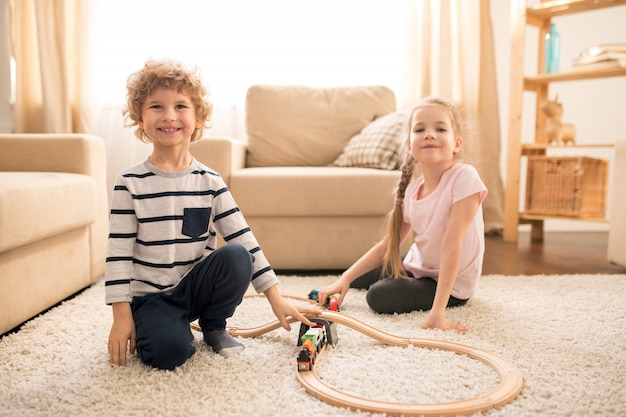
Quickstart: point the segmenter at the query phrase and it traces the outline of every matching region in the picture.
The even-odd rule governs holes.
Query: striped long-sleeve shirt
[[[192,268],[216,249],[217,240],[216,231],[229,243],[240,243],[255,257],[252,284],[257,292],[261,292],[278,283],[278,279],[262,252],[255,238],[222,178],[219,174],[194,159],[186,170],[175,172],[162,171],[146,160],[124,171],[117,178],[112,197],[110,220],[110,231],[105,273],[105,302],[109,304],[117,302],[131,302],[133,297],[150,293],[167,292],[175,287]]]

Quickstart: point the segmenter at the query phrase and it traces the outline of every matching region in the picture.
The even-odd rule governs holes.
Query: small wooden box
[[[584,157],[562,157],[528,156],[525,212],[529,214],[564,216],[583,218],[588,217],[594,218],[605,216],[607,187],[608,161],[599,159]]]

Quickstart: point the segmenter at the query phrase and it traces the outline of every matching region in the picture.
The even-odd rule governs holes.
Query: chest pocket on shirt
[[[183,216],[182,233],[187,236],[193,237],[197,237],[207,232],[211,213],[211,207],[206,208],[185,208]]]

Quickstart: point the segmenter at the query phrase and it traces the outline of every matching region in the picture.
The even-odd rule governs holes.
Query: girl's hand
[[[452,330],[457,332],[463,334],[467,333],[468,329],[467,327],[457,322],[449,322],[446,320],[445,311],[443,314],[434,312],[431,309],[431,312],[428,316],[425,322],[422,326],[422,329],[440,329],[445,331]]]
[[[344,279],[342,274],[342,276],[330,285],[324,288],[319,290],[318,295],[318,299],[319,305],[323,307],[329,295],[338,294],[338,304],[341,305],[346,294],[348,292],[350,283]]]

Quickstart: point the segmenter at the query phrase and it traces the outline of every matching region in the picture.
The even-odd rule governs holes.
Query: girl
[[[128,105],[123,114],[131,126],[138,126],[135,132],[138,139],[152,144],[154,150],[145,161],[127,169],[118,176],[112,198],[110,218],[110,231],[105,273],[105,302],[112,305],[113,319],[108,344],[111,366],[125,365],[127,349],[132,354],[136,349],[143,363],[161,369],[175,369],[195,353],[189,322],[198,319],[205,341],[218,354],[227,357],[242,350],[244,346],[225,331],[226,319],[231,317],[251,282],[256,291],[265,293],[275,314],[285,329],[290,330],[287,318],[291,316],[309,325],[313,325],[302,313],[315,313],[314,309],[298,308],[286,302],[277,289],[278,280],[220,175],[194,159],[190,153],[190,143],[200,139],[211,115],[211,106],[205,99],[207,91],[196,74],[174,61],[148,61],[142,70],[128,77]],[[216,231],[220,233],[228,245],[216,248]]]
[[[331,294],[337,293],[341,304],[350,287],[368,289],[366,298],[369,305],[376,312],[389,314],[425,310],[430,310],[422,329],[435,328],[465,333],[468,329],[461,324],[447,321],[445,307],[464,305],[473,294],[481,274],[484,249],[484,228],[481,205],[488,192],[474,167],[459,162],[462,142],[460,120],[457,109],[445,100],[429,97],[420,102],[412,111],[409,121],[410,129],[407,141],[407,152],[401,168],[402,174],[396,194],[396,203],[391,213],[385,238],[374,246],[341,275],[339,279],[319,292],[320,304]],[[400,246],[412,231],[416,236],[407,254],[403,258],[400,253]],[[412,181],[416,162],[421,170],[421,176]]]

